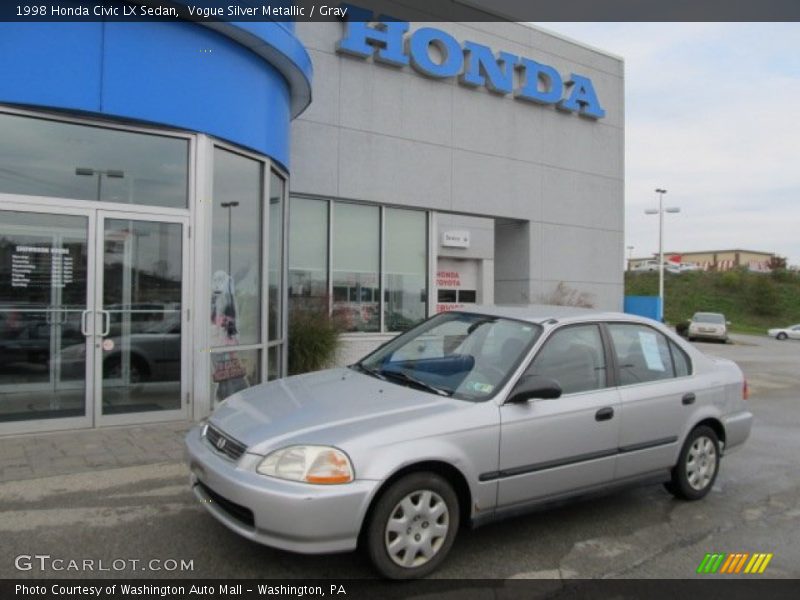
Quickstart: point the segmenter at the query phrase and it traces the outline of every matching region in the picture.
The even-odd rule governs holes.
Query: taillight
[[[746,379],[743,382],[742,395],[742,399],[744,400],[748,400],[750,395],[750,391],[748,383]]]

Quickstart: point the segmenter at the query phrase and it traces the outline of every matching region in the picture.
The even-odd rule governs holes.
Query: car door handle
[[[690,405],[694,403],[696,399],[696,398],[695,394],[690,392],[691,393],[686,393],[682,398],[682,404],[685,405]]]
[[[613,418],[614,412],[613,408],[609,407],[604,408],[600,409],[596,412],[595,417],[596,421],[602,421],[609,420]]]

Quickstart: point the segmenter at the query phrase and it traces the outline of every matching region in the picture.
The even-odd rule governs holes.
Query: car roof
[[[654,323],[651,319],[625,313],[567,306],[545,305],[533,305],[480,305],[461,309],[457,312],[482,314],[523,320],[539,324],[549,321],[556,321],[560,323],[607,320],[626,320],[644,323]]]

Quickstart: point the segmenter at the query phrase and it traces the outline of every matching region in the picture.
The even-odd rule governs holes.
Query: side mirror
[[[514,387],[507,398],[506,403],[523,403],[533,399],[554,399],[559,398],[562,394],[562,389],[559,383],[554,379],[542,376],[532,375],[528,376],[523,376]]]
[[[726,321],[727,326],[728,325],[731,325],[731,321]]]

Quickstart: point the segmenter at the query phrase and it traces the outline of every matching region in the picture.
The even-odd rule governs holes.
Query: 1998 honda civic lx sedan
[[[629,315],[561,307],[488,307],[438,314],[396,338],[352,366],[296,376],[253,387],[232,395],[186,437],[193,491],[215,518],[240,535],[275,548],[304,553],[346,552],[362,545],[380,574],[392,578],[413,578],[429,574],[446,558],[461,524],[478,525],[573,495],[636,482],[663,482],[676,497],[692,501],[705,497],[715,482],[722,454],[744,443],[751,429],[747,384],[734,362],[708,357],[654,321]]]

